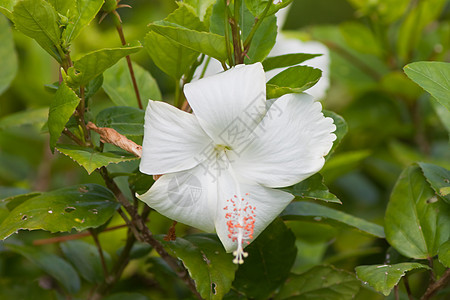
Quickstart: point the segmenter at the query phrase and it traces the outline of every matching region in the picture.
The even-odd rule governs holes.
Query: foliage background
[[[410,1],[306,0],[295,0],[290,10],[284,30],[288,36],[323,41],[331,50],[331,86],[326,97],[322,102],[324,107],[341,115],[348,125],[348,133],[321,172],[329,190],[342,201],[343,205],[332,204],[328,206],[380,225],[384,224],[385,211],[394,185],[403,170],[415,162],[429,162],[450,170],[449,131],[449,119],[438,115],[436,111],[440,109],[423,90],[404,75],[402,68],[412,61],[450,61],[450,2],[438,1],[443,8],[430,17],[422,29],[414,22],[406,26]],[[50,152],[48,134],[41,132],[48,116],[46,111],[52,99],[51,88],[45,86],[58,81],[58,64],[35,41],[12,29],[14,40],[14,51],[4,52],[5,45],[0,46],[1,62],[17,61],[17,73],[10,85],[0,96],[0,199],[33,191],[49,191],[78,184],[96,183],[103,185],[102,177],[95,172],[90,175],[67,156]],[[356,266],[383,264],[389,256],[393,263],[412,260],[401,256],[386,240],[320,219],[306,217],[285,222],[294,234],[297,253],[291,272],[300,274],[314,267],[328,264],[353,274]],[[140,293],[126,299],[183,299],[191,296],[182,282],[177,280],[149,247],[139,244],[121,279],[113,288],[113,292]],[[62,297],[55,289],[56,282],[45,269],[17,251],[12,251],[0,243],[0,299],[57,299]],[[178,6],[172,1],[160,0],[144,1],[122,1],[134,8],[119,10],[127,41],[142,40],[148,31],[147,24],[164,18]],[[120,43],[112,19],[107,17],[100,25],[95,21],[72,43],[71,50],[75,59],[85,53],[105,47],[119,47]],[[171,102],[174,97],[174,81],[154,65],[146,51],[142,50],[132,55],[132,59],[153,75],[165,100]],[[74,255],[87,245],[95,245],[91,236],[72,242],[29,246],[33,253],[45,253],[62,257]],[[127,234],[126,227],[98,234],[108,262],[116,261]],[[8,239],[9,243],[31,245],[36,241],[56,236],[44,231],[22,231]],[[429,272],[414,272],[408,276],[412,295],[418,297],[424,293],[428,285]],[[33,125],[11,126],[5,122],[5,117],[17,112],[39,108],[33,119]],[[154,234],[166,234],[172,222],[153,211],[148,226]],[[113,104],[106,93],[102,89],[90,100],[92,116]],[[382,295],[363,284],[356,294],[356,299],[385,299]],[[130,172],[138,166],[137,160],[109,166],[110,172]],[[180,224],[176,227],[178,237],[197,231]],[[433,265],[438,276],[444,272],[445,268],[436,258]],[[91,281],[101,280],[101,267],[96,262],[92,274],[98,274]],[[124,221],[116,214],[107,226],[121,225]],[[82,299],[89,289],[88,283],[76,295]],[[126,177],[118,177],[120,187],[129,185]],[[8,213],[0,202],[0,221]],[[405,288],[400,285],[400,299],[407,299]],[[0,14],[0,23],[3,29],[9,21]],[[438,298],[445,299],[445,290]],[[230,300],[238,296],[229,293]],[[394,292],[386,299],[394,299]],[[366,30],[374,35],[365,36]],[[79,240],[87,244],[78,245]]]

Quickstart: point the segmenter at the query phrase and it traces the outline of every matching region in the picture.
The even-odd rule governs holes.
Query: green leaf
[[[271,294],[285,281],[295,260],[297,252],[295,244],[295,237],[291,231],[281,220],[277,218],[244,250],[248,252],[248,256],[236,273],[236,278],[232,285],[241,293],[244,293],[248,298],[263,299],[268,299]]]
[[[58,17],[54,8],[47,2],[43,0],[24,0],[19,2],[14,6],[13,15],[13,20],[17,29],[26,35],[36,40],[42,48],[55,58],[58,62],[62,62],[60,57],[61,51],[57,51],[61,43],[61,34],[58,22]]]
[[[274,14],[275,13],[282,8],[283,8],[289,5],[293,0],[282,0],[277,4],[273,4],[273,0],[245,0],[245,3],[249,11],[256,17],[260,17],[270,1],[272,3],[267,14],[268,15]]]
[[[121,134],[129,136],[142,136],[144,133],[144,111],[137,108],[125,106],[123,107],[118,106],[114,107],[110,107],[103,110],[98,114],[96,118],[96,122],[97,126],[113,128]]]
[[[300,93],[313,86],[320,78],[322,73],[321,70],[317,69],[307,66],[294,66],[283,71],[278,74],[267,82],[267,98],[270,99],[274,98],[278,98],[285,94],[292,93]]]
[[[7,129],[13,127],[17,127],[27,125],[36,125],[39,127],[43,125],[47,121],[49,112],[49,108],[45,107],[45,108],[32,109],[11,114],[4,117],[0,119],[0,129]]]
[[[68,241],[60,244],[61,249],[65,256],[72,264],[76,268],[78,272],[83,278],[92,283],[101,283],[104,279],[104,275],[99,252],[96,246],[93,245],[80,240],[75,240],[73,241]],[[103,255],[107,264],[111,262],[111,257],[107,252],[103,251]]]
[[[360,282],[356,279],[354,275],[346,271],[339,270],[331,266],[316,266],[306,272],[301,274],[291,274],[287,281],[275,298],[277,300],[287,299],[291,300],[320,299],[347,300],[354,299],[360,288]]]
[[[35,264],[41,269],[50,275],[59,282],[69,294],[73,294],[79,291],[81,283],[78,274],[70,264],[61,258],[53,254],[42,252],[44,251],[36,251],[36,249],[31,247],[22,246],[10,244],[4,244],[8,249],[22,255],[23,256]]]
[[[383,238],[385,237],[383,227],[381,226],[367,221],[340,211],[314,203],[302,201],[297,202],[293,202],[287,206],[280,216],[285,220],[299,220],[312,219],[317,222],[323,221],[336,221],[341,224],[354,228],[362,232],[376,237]]]
[[[436,193],[441,197],[450,205],[450,171],[446,169],[436,165],[425,163],[418,163],[422,170],[427,180]]]
[[[77,5],[76,0],[47,0],[54,8],[61,15],[69,17],[69,16],[74,14],[77,9],[76,5]]]
[[[76,11],[71,11],[69,15],[70,16],[68,24],[66,28],[63,33],[63,38],[68,45],[73,39],[74,39],[78,36],[82,29],[90,23],[92,19],[94,19],[103,4],[104,0],[76,0]]]
[[[360,23],[356,22],[346,22],[339,26],[341,34],[342,34],[347,44],[352,48],[360,53],[371,54],[378,56],[382,54],[383,50],[378,41],[375,37],[373,33],[367,27]]]
[[[79,59],[73,62],[73,67],[69,68],[68,73],[70,77],[68,80],[68,85],[75,86],[87,85],[92,80],[119,61],[122,58],[128,55],[138,52],[143,47],[138,43],[126,46],[119,48],[106,48],[91,52],[85,55]]]
[[[195,10],[196,14],[202,22],[206,22],[207,20],[205,19],[207,12],[212,6],[216,1],[217,0],[185,0],[184,2],[192,6]]]
[[[433,190],[429,185],[418,166],[413,165],[405,169],[401,174],[393,190],[386,210],[385,221],[385,229],[387,241],[399,252],[408,257],[418,259],[424,259],[432,257],[437,254],[437,251],[440,245],[448,240],[450,236],[450,207],[436,196]]]
[[[331,111],[326,110],[322,110],[325,117],[329,117],[333,119],[335,126],[336,124],[336,129],[334,132],[335,136],[336,134],[336,139],[333,143],[333,144],[332,148],[328,154],[328,155],[325,157],[327,161],[329,159],[348,131],[348,126],[346,122],[343,117]]]
[[[276,40],[277,32],[277,26],[276,17],[272,15],[273,16],[266,17],[257,30],[251,42],[249,50],[245,59],[245,63],[253,63],[257,62],[262,61],[266,58],[275,44]],[[246,29],[244,26],[244,37],[246,38],[250,32],[251,26],[247,27],[249,31],[245,30]]]
[[[165,249],[172,255],[180,259],[188,270],[191,277],[195,282],[196,288],[203,298],[208,299],[222,299],[224,295],[228,292],[231,286],[237,267],[232,261],[232,256],[226,253],[222,245],[216,236],[211,234],[199,234],[187,236],[183,238],[178,238],[174,241],[161,241]]]
[[[69,232],[73,229],[80,231],[89,228],[97,227],[103,224],[112,216],[119,205],[111,191],[99,185],[93,184],[87,184],[63,188],[34,197],[17,206],[0,225],[0,239],[4,239],[19,230],[32,230],[41,229],[53,232]]]
[[[440,262],[448,268],[450,268],[450,240],[441,245],[439,248],[438,253],[438,258]]]
[[[294,65],[296,65],[313,58],[316,57],[323,55],[321,54],[298,53],[294,53],[292,54],[288,54],[277,56],[268,57],[262,62],[264,69],[266,72],[274,69],[288,67]]]
[[[50,135],[50,148],[53,152],[56,144],[66,124],[74,112],[78,105],[80,101],[80,99],[72,89],[68,87],[64,81],[63,81],[59,87],[50,105],[48,117],[48,127]]]
[[[18,65],[17,56],[14,46],[13,36],[9,24],[8,20],[4,17],[0,15],[0,67],[0,95],[8,88],[12,81],[15,77],[18,69]]]
[[[416,62],[407,65],[404,68],[406,75],[434,97],[437,101],[443,105],[450,111],[450,63],[440,62]]]
[[[127,106],[138,107],[136,97],[127,63],[125,59],[121,59],[118,63],[104,72],[103,88],[115,105],[120,106]],[[161,93],[155,80],[148,71],[144,69],[136,63],[132,63],[135,76],[141,99],[145,99],[143,106],[146,107],[148,99],[155,100],[161,100]]]
[[[444,126],[449,134],[449,138],[450,136],[450,110],[449,110],[433,98],[430,98],[430,100],[434,110],[438,116],[441,122]]]
[[[342,204],[342,203],[334,194],[330,193],[327,187],[325,186],[322,175],[317,173],[312,176],[301,182],[294,185],[294,186],[286,188],[285,190],[293,195],[304,199],[307,198]]]
[[[10,211],[11,211],[21,204],[27,200],[28,200],[41,194],[40,192],[30,192],[32,193],[23,194],[12,196],[2,200],[1,202],[6,204],[6,208]]]
[[[427,266],[419,263],[409,262],[407,263],[402,263],[391,265],[374,265],[360,266],[356,267],[356,273],[358,278],[366,284],[370,285],[371,287],[387,296],[389,295],[394,286],[398,284],[401,278],[409,271],[416,269],[431,269]]]
[[[13,19],[13,15],[12,12],[14,7],[19,0],[0,0],[0,12],[4,14],[7,18],[11,20]]]
[[[213,33],[193,30],[185,28],[172,26],[151,24],[149,29],[171,40],[172,41],[192,50],[202,53],[217,59],[220,61],[224,61],[227,59],[226,42],[224,37]]]
[[[137,159],[138,158],[128,153],[120,152],[115,153],[111,152],[100,152],[95,150],[91,148],[74,145],[65,145],[59,144],[56,148],[58,151],[74,160],[80,165],[85,168],[89,175],[90,174],[97,169],[103,166],[106,166],[112,163],[118,163]]]

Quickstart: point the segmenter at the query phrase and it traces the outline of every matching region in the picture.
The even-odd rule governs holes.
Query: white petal
[[[285,38],[281,32],[277,37],[277,41],[270,53],[269,56],[275,56],[296,53],[301,53],[322,54],[322,55],[306,61],[300,64],[313,67],[322,70],[322,76],[318,82],[312,87],[306,90],[306,92],[314,97],[314,98],[319,100],[325,97],[328,88],[330,84],[329,75],[330,56],[328,48],[320,42],[312,41],[303,42],[297,39],[291,38]],[[267,72],[266,75],[267,80],[269,80],[287,68],[278,68]]]
[[[227,252],[233,251],[237,249],[237,242],[234,242],[229,236],[229,227],[226,223],[231,220],[228,214],[232,214],[235,207],[244,217],[247,216],[253,217],[254,221],[253,238],[244,242],[243,247],[252,242],[281,212],[290,202],[294,198],[291,194],[278,190],[268,188],[255,184],[238,182],[233,174],[233,172],[230,168],[227,170],[223,170],[218,178],[218,192],[217,211],[215,221],[216,231]],[[236,216],[234,214],[231,219]],[[247,208],[244,212],[245,206]]]
[[[214,215],[216,207],[216,188],[213,184],[214,181],[203,164],[186,171],[163,175],[153,185],[145,194],[138,196],[138,198],[163,215],[169,218],[205,231],[214,232]]]
[[[212,140],[208,136],[203,130],[194,116],[178,109],[164,102],[154,101],[150,100],[147,107],[145,118],[143,149],[140,165],[141,172],[152,175],[159,174],[164,174],[186,170],[192,168],[197,165],[207,157],[204,153],[210,153],[213,146]]]
[[[209,136],[214,140],[216,144],[221,144],[232,147],[242,142],[260,121],[265,112],[265,75],[261,64],[257,63],[252,65],[240,65],[226,71],[185,85],[184,92],[189,103],[198,119],[200,124]]]
[[[244,178],[251,179],[262,185],[270,187],[285,187],[296,183],[319,171],[324,163],[324,156],[329,152],[336,137],[333,133],[336,129],[331,118],[325,118],[321,111],[321,103],[313,101],[312,97],[306,94],[289,94],[283,96],[274,102],[260,125],[255,130],[255,139],[241,152],[233,152],[229,154],[235,172]]]

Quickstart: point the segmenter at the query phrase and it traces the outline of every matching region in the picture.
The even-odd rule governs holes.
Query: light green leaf
[[[72,89],[67,86],[65,82],[62,82],[57,91],[50,105],[48,119],[48,127],[50,135],[50,148],[53,152],[56,144],[67,122],[74,112],[80,101],[80,99]]]
[[[282,0],[277,4],[273,4],[273,0],[245,0],[245,3],[250,12],[256,17],[260,17],[270,1],[272,3],[268,11],[267,15],[270,15],[275,13],[282,8],[283,8],[289,5],[293,0]]]
[[[274,98],[278,98],[285,94],[292,93],[300,93],[313,86],[320,78],[322,73],[321,70],[317,69],[307,66],[294,66],[283,71],[278,74],[267,82],[266,89],[267,98],[270,99]]]
[[[192,50],[202,53],[217,59],[224,62],[227,58],[226,43],[224,37],[213,33],[193,30],[181,27],[163,25],[151,24],[149,29],[171,40],[172,41]]]
[[[13,20],[17,29],[26,35],[36,40],[42,48],[55,58],[59,62],[61,62],[61,51],[57,51],[61,43],[61,35],[56,11],[49,3],[43,0],[24,0],[19,2],[14,6],[13,15]]]
[[[450,209],[449,205],[436,197],[435,193],[426,180],[418,166],[413,165],[405,169],[400,176],[393,190],[386,210],[385,221],[385,229],[387,241],[399,252],[405,256],[417,259],[424,259],[432,257],[437,254],[437,251],[440,245],[448,240],[450,236]]]
[[[119,48],[106,48],[91,52],[85,55],[79,59],[73,62],[73,67],[69,68],[68,73],[69,76],[68,81],[68,85],[75,86],[87,85],[92,80],[119,61],[122,58],[128,55],[138,52],[143,47],[138,43],[137,43]]]
[[[316,266],[306,272],[301,274],[291,274],[284,285],[281,287],[280,291],[275,298],[277,300],[287,299],[292,300],[324,299],[331,300],[349,300],[354,299],[360,288],[360,282],[356,279],[354,275],[346,271],[339,270],[331,266]]]
[[[398,284],[401,278],[409,271],[416,269],[430,269],[428,266],[417,263],[412,262],[410,263],[402,263],[391,265],[376,265],[360,266],[356,267],[356,273],[358,278],[366,284],[370,285],[371,287],[387,296],[389,295],[394,286]]]
[[[360,23],[356,22],[345,22],[347,23],[342,23],[339,27],[342,34],[348,46],[361,53],[371,54],[379,56],[384,52],[378,41],[375,37],[373,33],[367,27]]]
[[[196,14],[202,22],[206,22],[205,15],[206,17],[207,12],[212,6],[216,1],[217,0],[185,0],[184,2],[190,5],[195,9],[196,13]]]
[[[293,195],[303,199],[307,198],[342,204],[342,203],[334,194],[330,193],[327,187],[325,186],[322,175],[318,173],[314,174],[314,175],[291,187],[286,188],[285,190]]]
[[[77,3],[76,5],[77,0],[47,0],[54,8],[58,13],[64,16],[68,17],[71,15],[75,15],[75,12],[77,8]]]
[[[292,53],[294,54],[288,54],[277,56],[268,57],[262,62],[264,69],[266,72],[274,69],[287,67],[299,64],[305,61],[322,55],[322,54],[297,53],[296,53]]]
[[[439,248],[438,253],[438,258],[441,263],[447,267],[450,268],[450,240],[441,245]]]
[[[121,59],[119,62],[104,72],[103,88],[115,105],[120,106],[127,106],[138,107],[136,97],[127,63],[125,59]],[[149,99],[154,100],[161,100],[161,94],[155,79],[151,76],[149,72],[137,64],[133,62],[133,68],[141,99],[145,100],[142,106],[146,107]]]
[[[226,253],[222,245],[216,236],[211,234],[199,234],[187,236],[183,238],[178,238],[174,241],[161,241],[165,249],[172,255],[180,259],[188,270],[191,277],[195,282],[197,290],[204,299],[222,299],[224,295],[228,292],[234,279],[235,273],[238,266],[232,263],[233,259],[231,255]]]
[[[278,217],[244,250],[249,253],[247,257],[236,273],[236,279],[232,284],[240,293],[244,293],[248,298],[257,299],[269,299],[271,294],[284,282],[288,276],[296,257],[297,251],[295,244],[295,236]]]
[[[41,126],[47,121],[48,117],[49,108],[45,107],[45,108],[32,109],[11,114],[4,117],[0,119],[0,130],[4,129],[26,125],[34,125]]]
[[[32,230],[41,229],[49,231],[53,233],[58,232],[70,232],[73,228],[79,231],[103,225],[112,216],[119,205],[115,200],[113,193],[107,189],[97,184],[87,184],[68,187],[41,194],[26,201],[14,208],[4,221],[0,225],[0,239],[4,239],[19,230]]]
[[[110,107],[103,110],[98,114],[96,118],[96,122],[97,126],[113,128],[121,134],[129,136],[139,136],[144,134],[144,111],[137,108],[125,106],[118,106],[116,107]]]
[[[436,193],[440,196],[450,205],[450,171],[446,169],[436,165],[421,162],[417,164],[421,167],[421,168],[427,180]]]
[[[69,157],[85,168],[90,175],[96,169],[101,167],[106,166],[112,163],[118,163],[137,159],[137,157],[127,153],[100,152],[95,150],[91,148],[83,147],[75,145],[64,145],[60,144],[55,148],[63,154]]]
[[[0,13],[3,13],[8,19],[12,20],[13,18],[12,12],[14,7],[19,0],[0,0]]]
[[[68,16],[70,16],[68,24],[66,28],[63,33],[63,38],[68,45],[72,40],[76,38],[84,27],[87,26],[96,15],[102,6],[104,1],[105,0],[76,0],[76,11],[72,11]]]
[[[15,77],[17,72],[18,66],[17,55],[15,50],[14,45],[13,37],[11,29],[6,18],[0,15],[0,67],[0,95],[7,89],[12,81]]]
[[[443,105],[450,111],[450,63],[440,62],[416,62],[407,65],[404,68],[406,75],[434,97],[437,101]]]
[[[83,278],[92,283],[101,283],[104,279],[104,275],[99,252],[96,246],[80,240],[75,240],[71,241],[68,241],[60,244],[61,249],[65,256],[72,264],[76,268],[78,272]],[[107,252],[103,251],[103,255],[108,266],[111,262],[111,257]]]
[[[41,194],[40,192],[29,192],[31,193],[17,195],[6,198],[1,201],[1,203],[4,203],[6,207],[9,211],[11,211],[19,205],[28,200]]]
[[[449,110],[444,106],[438,102],[438,101],[433,98],[430,98],[430,100],[434,110],[438,116],[441,122],[444,126],[449,134],[449,138],[450,136],[450,110]]]
[[[69,294],[73,294],[79,291],[81,283],[78,275],[74,269],[71,265],[61,258],[53,254],[42,252],[44,251],[36,251],[36,249],[31,247],[22,246],[10,244],[4,244],[10,250],[20,254],[35,264],[41,269],[50,275],[56,280],[62,284],[62,285]]]
[[[385,237],[384,231],[382,226],[370,222],[337,210],[314,203],[302,201],[297,202],[293,202],[287,206],[280,216],[285,220],[306,220],[311,219],[317,222],[325,221],[327,223],[331,221],[332,225],[336,221],[341,224],[354,228],[362,232],[376,237],[383,238]]]
[[[335,126],[336,124],[336,129],[334,132],[335,136],[336,134],[336,139],[333,143],[333,144],[332,148],[328,154],[328,155],[325,157],[327,161],[329,159],[348,131],[348,126],[346,122],[343,117],[331,111],[326,110],[322,110],[325,117],[329,117],[333,119]]]

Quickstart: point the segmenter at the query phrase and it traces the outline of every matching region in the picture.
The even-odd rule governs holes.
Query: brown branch
[[[120,134],[115,130],[111,128],[103,127],[98,127],[90,121],[87,125],[87,129],[93,130],[99,134],[100,134],[100,139],[102,143],[109,143],[114,145],[140,158],[142,154],[142,146],[138,145],[134,142],[125,137],[124,135]]]
[[[90,232],[93,239],[97,248],[99,254],[102,267],[105,279],[105,281],[108,277],[108,270],[103,252],[101,244],[98,238],[98,233],[96,232],[91,228],[89,231]]]
[[[421,296],[421,300],[426,300],[431,299],[432,296],[439,290],[447,286],[450,281],[450,268],[447,268],[443,275],[442,276],[439,280],[429,285],[426,291],[422,297]]]

